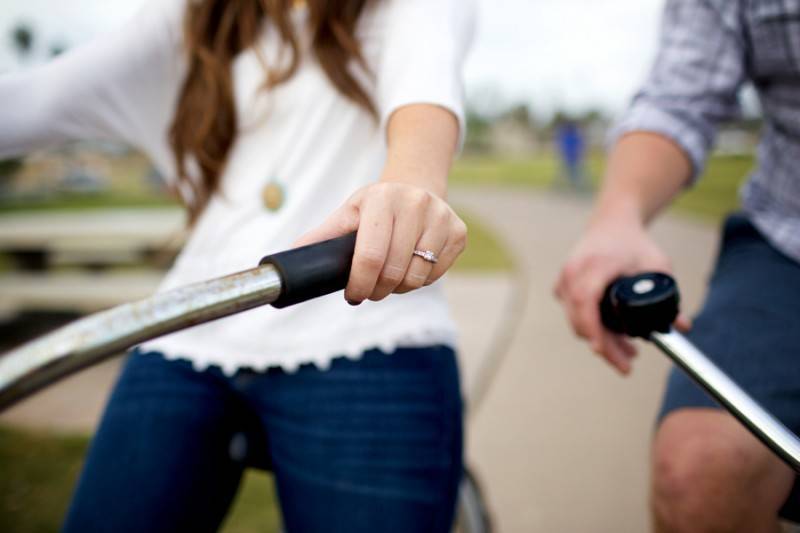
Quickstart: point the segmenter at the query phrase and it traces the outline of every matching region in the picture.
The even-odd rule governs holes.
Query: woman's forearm
[[[681,148],[672,141],[661,135],[636,131],[621,138],[611,152],[601,193],[591,223],[602,223],[614,221],[647,225],[658,212],[669,204],[689,182],[692,170],[690,160]]]
[[[388,155],[381,182],[399,182],[420,187],[442,198],[446,198],[447,188],[447,180],[457,148],[459,133],[459,124],[454,114],[439,106],[424,104],[416,104],[403,107],[394,112],[390,118],[387,128]]]

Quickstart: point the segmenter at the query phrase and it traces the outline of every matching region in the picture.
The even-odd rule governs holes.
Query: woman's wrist
[[[442,199],[446,199],[447,195],[447,176],[436,176],[430,173],[422,174],[418,172],[413,172],[393,169],[387,167],[384,171],[379,181],[383,183],[403,184],[420,188]]]
[[[445,198],[447,191],[447,180],[457,147],[459,128],[458,121],[453,113],[439,106],[424,104],[414,104],[400,108],[392,114],[387,127],[388,154],[380,181],[388,183],[400,183],[421,188],[440,198]]]

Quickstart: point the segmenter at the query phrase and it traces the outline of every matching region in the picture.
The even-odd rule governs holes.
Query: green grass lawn
[[[166,207],[177,205],[169,197],[150,194],[124,194],[116,192],[109,193],[87,194],[73,194],[53,196],[33,200],[13,201],[6,199],[0,201],[0,215],[21,212],[56,210],[67,211],[79,211],[89,209],[129,208]]]
[[[58,531],[66,509],[88,445],[88,438],[45,435],[0,427],[0,530],[6,533],[46,533]],[[271,533],[279,531],[279,519],[271,476],[261,472],[248,471],[233,508],[223,529],[223,533],[249,533],[256,532]]]
[[[737,209],[739,205],[738,191],[754,167],[755,162],[752,157],[732,156],[712,158],[702,177],[695,185],[679,198],[674,207],[678,212],[699,216],[716,222],[729,212]]]
[[[456,165],[450,182],[456,186],[483,186],[541,188],[554,188],[558,181],[559,169],[557,160],[553,156],[544,155],[530,158],[469,157],[462,158]],[[712,158],[702,177],[697,184],[680,197],[674,207],[679,212],[691,215],[696,215],[715,221],[736,208],[738,204],[738,189],[754,165],[753,158],[748,156],[718,156]],[[587,168],[594,184],[598,183],[603,171],[604,161],[602,154],[596,153],[589,158]]]
[[[465,156],[456,162],[451,177],[451,184],[457,186],[484,185],[494,185],[500,187],[549,187],[553,185],[559,175],[559,162],[555,157],[549,154],[542,154],[531,157]],[[591,155],[588,161],[588,171],[593,176],[600,175],[604,159],[600,153]]]

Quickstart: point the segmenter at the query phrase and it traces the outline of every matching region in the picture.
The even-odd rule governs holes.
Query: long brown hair
[[[174,154],[182,196],[188,207],[191,222],[195,221],[214,193],[219,189],[221,176],[238,131],[232,71],[232,64],[239,53],[255,46],[268,18],[290,54],[288,65],[280,69],[266,64],[259,53],[259,57],[266,70],[266,88],[272,88],[290,79],[297,70],[300,59],[300,44],[290,17],[293,0],[189,0],[185,18],[184,37],[188,63],[188,74],[182,89],[170,133],[170,142]],[[348,68],[352,62],[367,70],[355,32],[357,23],[369,0],[307,0],[313,55],[335,88],[348,98],[375,115],[375,109],[371,99]],[[193,171],[200,175],[192,176],[188,169],[190,160]]]

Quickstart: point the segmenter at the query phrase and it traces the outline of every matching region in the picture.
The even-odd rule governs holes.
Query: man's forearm
[[[636,222],[644,225],[650,222],[656,214],[670,203],[689,182],[692,170],[690,160],[681,148],[668,138],[657,134],[641,132],[634,132],[621,138],[611,152],[601,192],[592,219],[592,224],[610,221],[618,221],[624,223]]]
[[[456,117],[449,111],[437,106],[424,104],[418,104],[400,108],[391,117],[388,126],[388,155],[382,181],[396,181],[421,187],[442,198],[446,197],[447,187],[447,180],[452,164],[458,141],[459,127]]]

